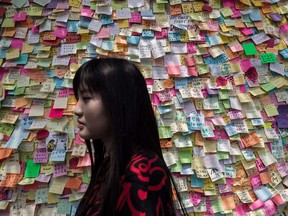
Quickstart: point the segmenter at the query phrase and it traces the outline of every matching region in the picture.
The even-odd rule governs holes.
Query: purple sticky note
[[[274,14],[269,14],[270,16],[273,20],[274,21],[278,22],[276,21],[282,21],[283,19],[283,17],[278,13],[272,13]]]
[[[286,114],[282,115],[284,114],[279,114],[281,115],[276,116],[276,120],[278,127],[279,128],[283,128],[281,129],[285,128],[288,128],[288,118]]]

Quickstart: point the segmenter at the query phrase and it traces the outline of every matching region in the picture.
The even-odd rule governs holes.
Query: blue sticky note
[[[259,199],[264,202],[271,198],[272,196],[272,194],[270,190],[266,187],[262,185],[262,186],[259,187],[255,189],[254,190],[255,195],[259,198],[257,199]]]
[[[65,161],[66,151],[63,149],[56,149],[52,151],[50,156],[49,161],[53,161],[60,162]]]
[[[144,17],[153,17],[154,15],[153,16],[153,11],[151,10],[141,10],[141,16]]]
[[[152,30],[143,30],[142,33],[142,38],[154,38],[155,34],[156,33]]]
[[[181,37],[179,32],[168,32],[168,39],[170,42],[175,41],[180,41]]]
[[[27,63],[28,59],[28,54],[20,54],[20,56],[14,60],[14,64],[15,63],[19,65],[23,65]]]
[[[278,52],[284,57],[282,58],[287,59],[288,57],[288,48],[285,49]]]
[[[6,51],[9,49],[5,47],[1,47],[3,48],[0,48],[0,58],[2,58],[2,59],[6,58]]]
[[[253,8],[255,9],[251,9],[252,11],[253,12],[249,13],[249,16],[252,21],[261,21],[262,19],[260,12],[261,11],[257,8]]]
[[[204,186],[204,179],[199,178],[195,175],[191,175],[191,187],[196,188],[203,188]]]
[[[20,119],[20,123],[21,127],[25,129],[29,129],[29,128],[32,124],[34,120],[34,117],[28,116],[26,116]]]
[[[35,44],[34,47],[32,54],[34,55],[38,54],[40,46],[40,44]]]
[[[158,110],[160,114],[168,113],[172,111],[172,108],[169,106],[159,106],[161,105],[157,106]]]
[[[46,74],[47,79],[48,78],[51,78],[55,76],[55,70],[50,70],[46,68],[44,70]]]
[[[91,18],[85,17],[80,16],[82,17],[80,17],[79,26],[86,28],[88,28],[89,24],[90,24]]]
[[[92,54],[96,53],[96,46],[92,45],[94,44],[88,43],[87,44],[85,52],[86,53]]]
[[[103,50],[112,51],[114,47],[114,41],[112,40],[103,40],[101,46],[101,47]]]
[[[238,134],[238,133],[235,127],[230,123],[226,124],[224,128],[225,128],[225,130],[228,135],[228,136],[232,136]]]
[[[187,78],[175,78],[175,89],[186,89],[188,86]]]
[[[79,26],[79,22],[77,21],[68,21],[67,24],[67,28],[68,32],[72,32],[77,33]]]
[[[207,64],[218,64],[227,62],[229,60],[227,56],[225,55],[227,54],[223,54],[221,55],[217,56],[219,57],[214,58],[211,56],[210,56],[203,58],[204,62]]]
[[[101,19],[102,25],[106,25],[113,24],[113,20],[112,20],[110,15],[103,14],[101,17]]]
[[[139,36],[130,36],[129,38],[128,36],[126,40],[128,44],[137,45],[139,44],[140,38]]]
[[[53,80],[55,84],[56,84],[55,89],[59,89],[63,88],[62,85],[62,84],[64,80],[63,78],[61,79],[57,77],[53,77]]]
[[[21,143],[23,139],[27,139],[29,135],[30,131],[26,130],[20,125],[16,125],[16,126],[11,136],[8,141],[5,145],[5,148],[10,148],[17,149],[20,144]]]

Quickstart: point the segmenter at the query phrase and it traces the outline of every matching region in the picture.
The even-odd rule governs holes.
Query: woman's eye
[[[86,102],[87,102],[92,98],[90,97],[83,97],[83,101]]]

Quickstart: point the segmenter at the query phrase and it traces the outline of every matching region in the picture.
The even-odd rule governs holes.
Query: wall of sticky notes
[[[0,23],[1,27],[0,56],[0,215],[74,215],[78,204],[85,192],[90,180],[90,162],[86,146],[77,133],[78,129],[72,112],[76,102],[72,88],[72,80],[77,69],[84,61],[100,56],[114,56],[128,59],[138,64],[145,79],[157,119],[164,159],[172,172],[184,205],[190,215],[272,215],[288,211],[288,168],[287,164],[288,136],[288,60],[288,2],[284,0],[208,0],[202,1],[182,0],[1,0],[0,5]]]

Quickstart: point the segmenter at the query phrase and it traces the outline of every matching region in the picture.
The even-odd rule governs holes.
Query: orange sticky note
[[[223,196],[221,197],[222,205],[224,210],[232,210],[236,208],[235,201],[234,202],[234,197],[233,195],[229,195],[227,196]]]
[[[75,189],[75,190],[79,189],[80,186],[82,182],[82,179],[77,177],[71,177],[67,182],[65,186],[65,188]]]
[[[7,158],[10,156],[13,150],[12,148],[0,148],[0,160]]]
[[[260,177],[262,184],[266,184],[271,183],[271,177],[269,172],[262,172],[261,174],[260,172]]]
[[[0,187],[6,187],[11,188],[15,187],[22,178],[24,176],[21,174],[7,173],[4,177],[0,183]]]
[[[24,106],[28,103],[28,100],[25,98],[18,98],[16,99],[15,100],[15,105],[16,109],[17,109]]]
[[[246,147],[252,146],[257,144],[260,143],[260,140],[257,134],[255,133],[257,132],[252,132],[254,133],[246,134],[242,135],[241,138],[241,139],[243,143]]]

